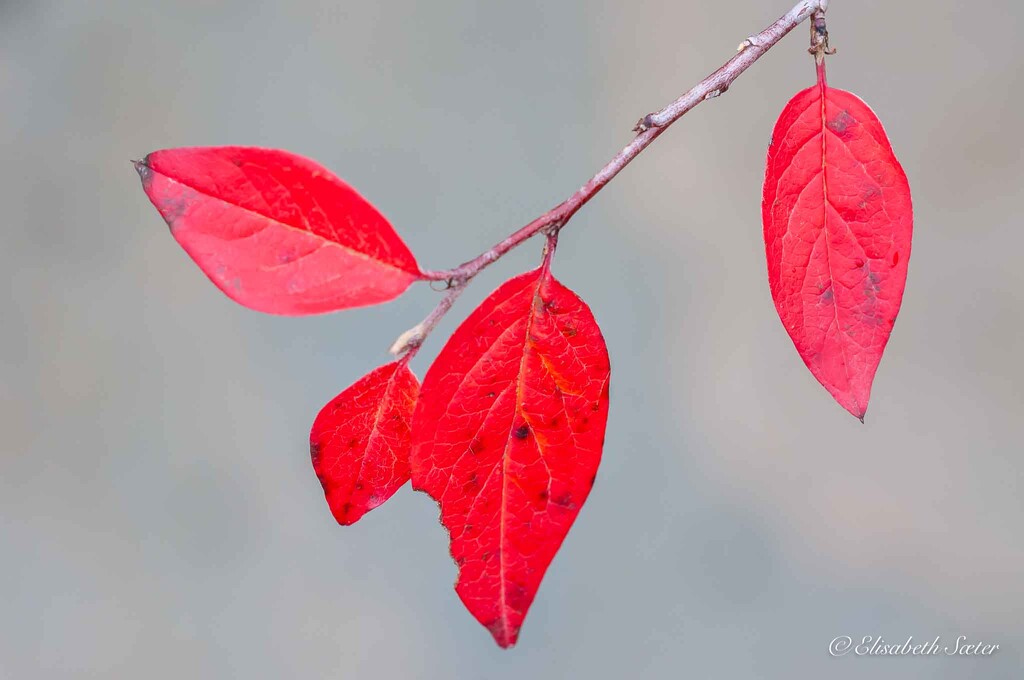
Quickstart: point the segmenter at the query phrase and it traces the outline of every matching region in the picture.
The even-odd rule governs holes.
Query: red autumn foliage
[[[902,302],[910,254],[913,219],[909,184],[878,118],[858,96],[827,86],[823,63],[819,68],[818,83],[793,97],[777,120],[767,158],[762,208],[769,281],[777,311],[800,355],[812,373],[844,408],[862,420],[867,408],[872,382]]]
[[[395,298],[421,275],[414,257],[385,218],[352,188],[312,160],[284,151],[246,147],[198,147],[155,151],[136,164],[146,194],[171,228],[172,235],[214,284],[236,302],[258,311],[286,315],[316,314],[379,303]]]
[[[410,461],[414,488],[426,491],[440,503],[442,523],[449,529],[452,556],[460,568],[456,591],[471,613],[488,628],[501,647],[512,646],[545,572],[589,493],[600,461],[608,407],[609,361],[600,331],[587,305],[551,275],[547,265],[507,281],[482,303],[454,333],[426,375],[413,420],[413,446]]]
[[[154,152],[135,164],[147,195],[168,224],[175,239],[222,292],[241,304],[258,311],[288,315],[316,314],[383,302],[401,295],[416,279],[447,283],[448,294],[423,322],[404,334],[391,351],[405,356],[370,372],[323,406],[309,432],[312,463],[333,516],[347,526],[390,498],[408,480],[437,500],[459,574],[455,589],[467,608],[503,648],[513,646],[545,573],[590,493],[601,458],[608,410],[609,360],[602,335],[587,305],[551,275],[550,264],[559,231],[573,215],[667,127],[699,102],[720,95],[742,71],[802,20],[812,17],[812,50],[819,65],[818,84],[794,96],[776,124],[767,159],[762,209],[770,291],[783,324],[810,370],[844,408],[863,420],[874,376],[902,300],[911,245],[912,211],[907,179],[876,116],[858,97],[827,86],[822,60],[829,51],[823,4],[800,3],[772,25],[741,44],[739,53],[687,94],[637,123],[637,137],[573,195],[476,258],[450,270],[424,271],[387,220],[352,188],[311,160],[283,151],[244,147],[182,148]],[[407,364],[470,279],[514,247],[540,233],[548,234],[548,246],[542,267],[506,281],[462,322],[419,384]]]
[[[330,510],[340,524],[348,525],[357,521],[367,512],[388,500],[409,478],[410,423],[419,391],[419,383],[403,359],[377,368],[343,391],[325,405],[316,418],[310,432],[310,448],[313,467],[323,487]]]

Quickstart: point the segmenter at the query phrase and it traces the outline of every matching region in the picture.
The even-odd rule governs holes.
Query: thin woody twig
[[[406,352],[410,355],[414,355],[422,344],[425,339],[462,293],[470,279],[466,279],[458,283],[453,283],[443,298],[426,318],[414,327],[404,332],[393,344],[389,351],[396,356]]]
[[[829,0],[801,0],[786,14],[759,33],[744,40],[735,55],[721,67],[663,109],[643,117],[634,128],[636,136],[587,182],[567,199],[471,260],[449,270],[423,271],[426,280],[448,282],[449,286],[445,296],[424,320],[401,335],[389,350],[396,355],[416,351],[472,279],[482,270],[525,241],[546,229],[549,234],[556,234],[573,216],[584,205],[674,122],[700,103],[725,93],[734,80],[798,25],[813,15],[823,16]],[[822,38],[822,47],[827,50],[827,45]]]

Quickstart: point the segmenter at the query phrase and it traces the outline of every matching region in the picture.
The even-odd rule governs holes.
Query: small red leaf
[[[136,164],[145,192],[170,227],[172,235],[210,279],[234,301],[258,311],[286,315],[316,314],[384,302],[396,297],[421,275],[414,257],[386,219],[356,191],[314,161],[284,151],[244,147],[198,147],[156,151]]]
[[[817,85],[800,92],[788,103],[776,124],[767,157],[762,209],[770,290],[780,317],[798,351],[811,372],[844,408],[862,420],[868,404],[872,381],[900,307],[905,285],[912,238],[912,208],[909,184],[878,118],[864,102],[851,93],[828,87],[821,66]]]
[[[324,489],[327,502],[334,516],[341,525],[351,525],[367,512],[388,500],[409,478],[410,424],[419,389],[419,383],[404,360],[387,364],[374,370],[346,389],[325,405],[316,418],[310,432],[310,448],[313,467]]]
[[[413,444],[410,461],[414,488],[428,492],[440,505],[442,523],[449,529],[452,555],[460,569],[455,591],[476,619],[490,630],[500,647],[512,646],[544,574],[589,493],[601,457],[608,406],[609,362],[602,335],[587,305],[543,268],[510,279],[487,298],[454,333],[427,373],[413,421]]]

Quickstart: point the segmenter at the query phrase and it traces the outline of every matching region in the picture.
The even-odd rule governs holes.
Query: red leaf
[[[313,467],[324,489],[328,504],[334,516],[341,525],[351,525],[367,512],[388,500],[409,478],[410,423],[419,390],[419,383],[404,360],[387,364],[374,370],[346,389],[325,405],[316,418],[310,432],[310,448]]]
[[[440,505],[442,522],[449,530],[452,556],[460,568],[456,591],[475,618],[489,629],[500,647],[512,646],[544,574],[591,489],[600,459],[608,408],[609,361],[602,335],[587,305],[543,268],[510,279],[487,298],[454,333],[424,378],[421,397],[413,419],[413,446],[410,461],[414,488],[428,492]]]
[[[284,151],[243,147],[199,147],[156,151],[136,164],[145,192],[169,225],[173,236],[204,272],[230,299],[258,311],[287,315],[315,314],[384,302],[398,296],[421,275],[416,260],[385,218],[351,187],[311,160]]]
[[[778,313],[798,351],[811,372],[844,408],[862,420],[868,404],[872,381],[901,304],[911,247],[912,209],[908,180],[877,117],[864,102],[851,93],[828,87],[822,65],[818,84],[795,95],[777,120],[767,158],[762,210],[770,288]]]

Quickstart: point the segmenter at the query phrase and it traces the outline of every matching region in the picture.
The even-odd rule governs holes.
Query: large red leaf
[[[229,298],[258,311],[287,315],[316,314],[383,302],[399,296],[421,274],[414,257],[386,219],[353,189],[316,162],[284,151],[245,147],[199,147],[156,151],[135,164],[146,193],[169,225],[173,236],[205,273]]]
[[[410,462],[414,488],[425,491],[440,503],[442,523],[449,529],[452,555],[460,569],[455,591],[476,619],[488,628],[501,647],[512,646],[544,574],[589,493],[600,461],[608,407],[609,361],[602,335],[587,305],[543,268],[510,279],[485,300],[454,333],[426,375],[413,421],[413,445]]]
[[[851,93],[828,87],[822,65],[817,85],[798,93],[786,106],[776,124],[767,156],[762,211],[770,289],[780,318],[809,370],[844,408],[862,420],[867,407],[873,378],[901,305],[911,248],[912,212],[909,184],[878,118],[863,101]]]
[[[374,370],[346,389],[325,405],[316,418],[310,432],[310,448],[313,467],[324,489],[327,502],[334,516],[340,524],[351,525],[367,512],[388,500],[409,478],[410,423],[420,387],[416,378],[403,360],[384,365]]]

